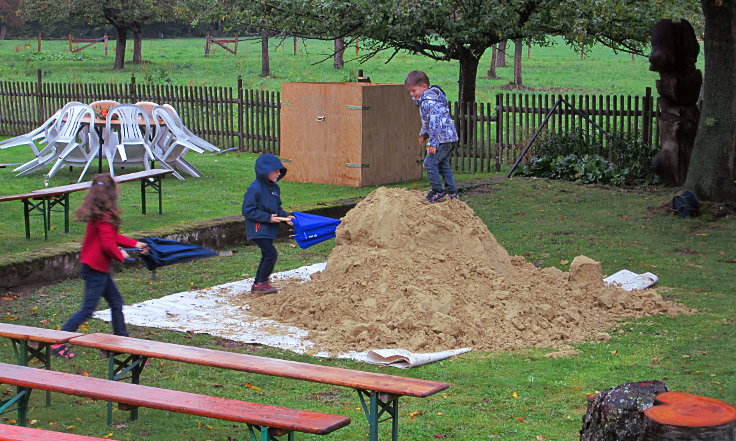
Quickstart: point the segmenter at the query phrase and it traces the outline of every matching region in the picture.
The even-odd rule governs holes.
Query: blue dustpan
[[[312,214],[297,212],[293,212],[294,217],[293,221],[295,235],[291,235],[296,241],[300,248],[304,249],[334,237],[337,226],[342,222],[340,220]]]

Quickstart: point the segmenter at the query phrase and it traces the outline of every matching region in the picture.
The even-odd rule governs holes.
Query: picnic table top
[[[307,433],[324,434],[350,424],[350,419],[346,417],[300,410],[179,391],[158,388],[142,385],[27,367],[0,363],[0,383],[8,383],[33,389],[46,390],[107,401],[170,411],[263,426],[290,431],[294,430]]]
[[[14,195],[0,196],[0,202],[23,199],[42,198],[51,197],[88,189],[91,185],[92,180],[87,182],[76,183],[60,186],[50,187],[33,191],[28,193],[18,194]],[[113,177],[116,182],[121,183],[150,178],[156,178],[173,172],[172,170],[164,169],[151,169],[117,176]]]
[[[85,335],[72,339],[71,344],[96,348],[112,352],[126,353],[153,358],[157,358],[248,372],[316,382],[405,396],[425,397],[450,387],[447,383],[325,366],[224,351],[208,349],[99,333]]]
[[[22,340],[28,340],[54,344],[67,342],[72,338],[81,336],[85,334],[74,332],[69,332],[43,328],[25,326],[6,323],[0,323],[0,337],[3,337]]]

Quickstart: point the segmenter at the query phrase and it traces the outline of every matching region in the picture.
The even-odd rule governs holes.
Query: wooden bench
[[[20,426],[0,424],[0,441],[103,441],[105,438],[92,437],[80,435],[61,432],[57,432]],[[115,441],[113,440],[107,439],[107,441]]]
[[[447,383],[332,367],[256,356],[133,338],[98,333],[72,338],[70,344],[100,349],[108,359],[108,379],[117,381],[130,374],[132,383],[137,383],[148,358],[156,358],[247,372],[315,382],[352,388],[356,390],[369,424],[369,441],[378,441],[378,423],[384,421],[392,421],[392,439],[396,441],[398,437],[398,401],[401,396],[426,397],[450,387]]]
[[[66,373],[0,363],[0,382],[19,387],[17,395],[0,405],[0,414],[15,405],[18,415],[18,425],[25,425],[27,419],[28,403],[31,391],[35,389],[44,390],[117,403],[131,407],[144,407],[229,421],[246,424],[253,441],[258,441],[258,432],[262,440],[270,440],[274,437],[288,434],[289,441],[294,440],[294,432],[324,435],[350,424],[350,419],[346,417],[261,404],[152,387]]]
[[[0,323],[0,337],[9,338],[12,342],[17,365],[28,366],[29,362],[36,360],[43,364],[44,368],[50,371],[52,357],[50,353],[50,345],[59,344],[67,343],[71,338],[85,335],[77,332],[70,332],[4,323]],[[47,406],[51,404],[50,393],[46,393],[46,402]]]
[[[23,204],[23,209],[26,239],[30,239],[30,216],[43,216],[44,230],[44,238],[48,240],[48,232],[51,222],[50,216],[52,211],[62,211],[53,209],[58,206],[63,207],[64,217],[64,230],[67,234],[69,230],[69,193],[86,190],[91,186],[91,181],[41,189],[22,194],[0,196],[0,202],[21,200]],[[146,215],[146,195],[149,191],[158,194],[159,214],[162,214],[162,202],[161,179],[166,174],[173,173],[173,170],[159,169],[152,169],[113,177],[116,182],[121,183],[136,181],[140,181],[141,187],[141,197],[142,213]]]

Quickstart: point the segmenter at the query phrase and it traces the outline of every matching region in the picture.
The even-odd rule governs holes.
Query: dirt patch
[[[311,330],[310,338],[330,353],[378,348],[404,348],[414,351],[434,351],[471,346],[481,350],[507,350],[525,347],[556,347],[594,337],[618,319],[652,314],[689,312],[687,308],[666,301],[653,290],[629,292],[603,284],[600,263],[583,256],[575,258],[568,273],[555,268],[538,269],[520,256],[511,257],[497,241],[480,218],[463,202],[455,200],[434,204],[425,203],[423,192],[379,187],[345,216],[337,232],[337,245],[329,256],[326,269],[305,283],[282,283],[279,294],[254,298],[242,297],[233,301],[249,303],[250,312]]]

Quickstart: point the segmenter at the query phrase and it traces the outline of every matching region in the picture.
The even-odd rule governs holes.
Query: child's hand
[[[120,249],[121,255],[122,253],[123,260],[130,258],[129,254],[123,249]]]
[[[148,244],[141,242],[137,242],[135,246],[135,248],[137,248],[141,250],[140,254],[147,254],[149,250]]]
[[[270,223],[277,223],[281,221],[281,218],[276,214],[271,214]]]
[[[436,147],[432,146],[427,146],[427,153],[432,155],[436,154]]]
[[[420,135],[419,138],[419,140],[420,146],[424,147],[425,146],[427,142],[427,138],[424,136]]]

